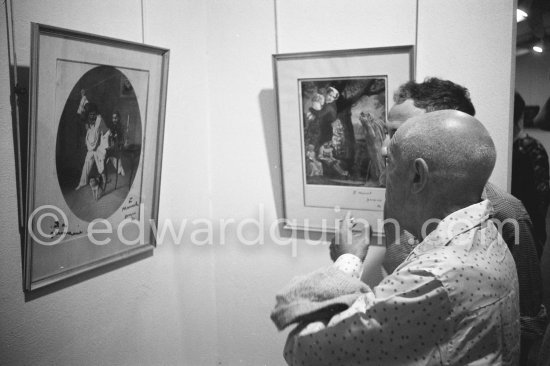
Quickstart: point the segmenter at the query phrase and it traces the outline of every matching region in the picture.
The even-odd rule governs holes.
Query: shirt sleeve
[[[546,151],[540,142],[536,141],[535,146],[529,151],[530,159],[532,163],[533,169],[533,174],[535,183],[535,187],[540,196],[543,200],[547,201],[548,194],[550,190],[549,183],[549,167],[548,156]]]
[[[334,267],[338,269],[346,274],[350,275],[358,279],[361,274],[362,261],[356,256],[350,253],[346,253],[339,256],[334,263]]]
[[[101,135],[104,135],[109,129],[105,121],[102,116],[98,114],[96,118],[96,123],[98,123],[98,129]]]
[[[536,248],[536,240],[533,235],[533,230],[532,223],[527,219],[517,219],[518,230],[509,230],[508,225],[505,225],[502,230],[502,234],[505,241],[514,243],[514,249],[512,252],[516,265],[518,277],[520,296],[520,310],[521,316],[520,321],[522,334],[533,334],[540,337],[543,333],[546,325],[545,321],[541,321],[540,313],[542,301],[542,282],[538,256]],[[515,236],[517,231],[520,231],[517,242]],[[510,241],[506,240],[505,236],[510,237]]]
[[[88,103],[86,96],[82,96],[80,101],[79,106],[77,110],[77,114],[82,115],[84,112],[85,105]]]
[[[537,251],[537,241],[535,238],[533,225],[522,204],[511,213],[501,210],[505,213],[495,217],[495,222],[515,261],[518,277],[520,293],[520,310],[522,316],[535,316],[539,313],[542,300],[542,293],[541,276]]]
[[[283,355],[289,365],[313,365],[317,366],[341,364],[407,364],[424,361],[438,355],[438,346],[452,331],[452,325],[449,319],[452,308],[447,292],[439,280],[427,271],[405,269],[396,272],[388,277],[370,293],[364,294],[355,301],[350,308],[336,315],[325,325],[318,322],[312,325],[302,323],[289,334]]]
[[[549,166],[548,156],[546,151],[540,142],[537,142],[537,153],[533,155],[534,176],[535,186],[537,193],[538,200],[537,201],[537,212],[542,221],[539,226],[545,228],[545,220],[550,200],[550,189]],[[544,231],[544,228],[539,230]]]

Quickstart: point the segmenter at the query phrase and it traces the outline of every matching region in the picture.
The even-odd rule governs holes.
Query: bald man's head
[[[396,139],[404,159],[409,161],[416,158],[423,158],[432,172],[442,176],[442,178],[465,180],[481,188],[485,185],[494,167],[496,159],[496,153],[494,144],[488,132],[482,124],[475,118],[459,111],[445,110],[432,112],[412,118],[399,129],[396,135]]]
[[[487,130],[477,119],[462,112],[450,110],[426,113],[410,119],[398,129],[389,146],[389,154],[391,162],[388,167],[387,201],[394,205],[399,205],[391,196],[395,192],[400,192],[400,200],[410,200],[410,210],[414,212],[420,204],[427,210],[446,207],[451,208],[464,207],[479,201],[484,187],[493,170],[496,159],[495,146]]]

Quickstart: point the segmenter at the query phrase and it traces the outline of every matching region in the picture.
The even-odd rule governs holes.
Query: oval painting
[[[125,200],[133,182],[140,158],[142,135],[142,123],[137,98],[132,84],[122,72],[112,66],[98,66],[86,72],[75,84],[68,97],[61,115],[56,142],[56,166],[59,183],[64,199],[71,210],[77,217],[88,222],[98,218],[107,218],[117,211]]]

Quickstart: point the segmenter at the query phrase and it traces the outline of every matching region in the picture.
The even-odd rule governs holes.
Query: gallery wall
[[[420,0],[418,14],[418,32],[417,79],[421,80],[428,76],[436,76],[452,80],[468,88],[476,111],[476,116],[488,130],[496,144],[497,158],[496,165],[490,180],[503,189],[509,189],[510,183],[509,167],[511,163],[510,144],[512,140],[510,113],[513,107],[511,90],[514,85],[515,58],[511,56],[515,48],[515,10],[514,1],[505,2],[493,1],[454,1]]]
[[[282,365],[281,355],[286,332],[278,333],[268,318],[275,294],[292,276],[330,263],[326,243],[316,245],[302,237],[292,241],[291,232],[276,230],[272,237],[269,232],[271,223],[282,215],[277,123],[274,100],[271,55],[278,53],[418,44],[417,80],[433,74],[468,85],[481,120],[487,124],[496,142],[500,160],[491,180],[505,188],[507,182],[511,57],[513,5],[501,1],[451,0],[442,5],[436,0],[347,0],[343,1],[241,0],[178,1],[126,0],[117,2],[13,0],[17,59],[21,67],[28,67],[30,27],[32,21],[171,48],[160,208],[160,223],[170,220],[180,227],[187,225],[182,240],[168,239],[161,242],[151,257],[26,302],[22,291],[20,238],[17,228],[17,204],[12,125],[6,122],[0,126],[2,201],[4,205],[0,225],[5,239],[0,248],[0,353],[7,364],[69,364]],[[0,119],[10,121],[7,54],[0,55]],[[206,227],[212,223],[215,234],[210,243],[203,243],[191,230]],[[471,6],[497,15],[489,18],[466,9]],[[468,29],[482,28],[485,37],[473,37]],[[7,49],[5,33],[0,34],[0,48]],[[0,17],[0,28],[6,29],[6,17]],[[239,240],[239,233],[249,240]],[[494,51],[481,51],[490,46]]]

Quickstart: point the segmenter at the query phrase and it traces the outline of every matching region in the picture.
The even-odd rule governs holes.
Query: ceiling
[[[544,40],[547,52],[550,51],[550,0],[518,0],[518,9],[524,10],[528,15],[527,19],[517,24],[517,36],[516,40],[517,56],[530,52],[532,45],[540,40]]]

